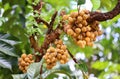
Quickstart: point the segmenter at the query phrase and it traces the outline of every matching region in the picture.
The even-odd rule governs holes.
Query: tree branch
[[[55,19],[57,15],[58,12],[56,10],[55,12],[52,16],[51,21],[50,21],[47,33],[48,35],[53,29],[53,25],[55,21]]]
[[[91,12],[90,17],[89,19],[88,17],[88,22],[92,22],[96,20],[99,21],[105,21],[113,18],[119,14],[120,12],[120,0],[118,0],[118,2],[116,6],[112,11],[104,13],[96,12]]]
[[[78,63],[76,59],[75,57],[74,59],[74,57],[67,48],[69,54],[75,63]]]
[[[36,22],[39,24],[39,23],[43,23],[44,24],[48,27],[50,26],[47,21],[46,21],[41,18],[35,17]]]

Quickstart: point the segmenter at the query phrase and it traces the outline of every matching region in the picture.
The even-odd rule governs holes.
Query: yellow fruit
[[[80,28],[76,28],[75,31],[78,35],[81,31],[81,29]]]
[[[78,25],[79,28],[82,28],[82,24],[80,22]]]
[[[62,50],[66,50],[66,45],[62,45],[61,48]]]
[[[27,57],[27,55],[26,54],[22,54],[21,57],[23,59]]]
[[[67,32],[68,35],[73,35],[74,33],[72,29],[68,29]]]
[[[90,42],[90,38],[88,37],[86,37],[85,40],[86,42]]]
[[[54,52],[55,50],[55,48],[51,46],[49,47],[50,51],[50,52]]]
[[[91,33],[90,32],[86,32],[86,36],[89,37],[91,36]]]
[[[20,64],[22,65],[20,66],[25,66],[27,64],[23,61],[22,60]]]
[[[60,60],[61,65],[62,64],[65,64],[65,61],[64,60]]]
[[[80,22],[84,19],[80,16],[78,16],[77,19],[78,22]]]
[[[26,61],[24,62],[28,62],[29,60],[30,59],[26,57],[24,60]]]
[[[67,20],[69,16],[67,15],[63,15],[62,19],[65,20]]]
[[[86,32],[87,31],[86,27],[82,27],[82,32]]]
[[[48,59],[47,58],[46,63],[50,63],[51,61],[52,60]]]
[[[32,54],[28,54],[27,56],[31,61],[33,59],[33,55]]]
[[[69,17],[68,20],[70,24],[74,22],[74,19],[71,17]]]

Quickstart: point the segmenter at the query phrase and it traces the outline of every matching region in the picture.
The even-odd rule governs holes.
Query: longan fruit
[[[82,28],[82,24],[80,22],[78,25],[79,28]]]
[[[78,35],[81,31],[81,29],[80,28],[76,28],[75,31]]]
[[[86,27],[87,31],[91,31],[91,27],[89,25]]]
[[[50,63],[51,61],[52,60],[48,59],[47,58],[46,63]]]
[[[65,64],[65,61],[64,60],[60,60],[61,65],[62,64]]]
[[[82,24],[86,26],[88,24],[85,19],[84,21],[83,19]]]
[[[31,61],[33,59],[33,55],[32,54],[28,54],[27,56]]]
[[[74,19],[72,17],[68,17],[68,20],[70,24],[74,22]]]
[[[54,52],[55,50],[55,48],[51,46],[49,48],[51,52]]]
[[[88,37],[86,37],[85,40],[86,42],[90,42],[90,38]]]
[[[82,42],[84,41],[81,40],[77,41],[77,43],[78,45],[82,45],[84,43]]]
[[[23,59],[27,57],[27,55],[26,54],[22,54],[21,57]]]
[[[24,70],[24,67],[23,66],[19,66],[20,71],[21,70]]]
[[[18,60],[19,64],[22,60],[22,58],[19,58]]]
[[[61,48],[62,50],[66,50],[66,45],[62,45]]]
[[[80,14],[78,15],[83,16],[85,14],[84,11],[82,11],[78,13]]]
[[[63,41],[62,40],[58,40],[59,45],[60,44],[63,44]]]
[[[82,27],[82,32],[86,32],[87,31],[86,27]]]
[[[65,20],[67,20],[69,16],[67,15],[63,15],[62,19]]]
[[[72,12],[71,11],[70,16],[74,18],[78,16],[78,12]]]
[[[95,36],[94,33],[91,33],[91,36],[90,36],[93,40]]]
[[[68,35],[73,35],[74,33],[72,29],[68,29],[67,32]]]
[[[84,19],[80,16],[78,16],[77,19],[78,22],[80,22]]]
[[[23,61],[22,60],[20,64],[22,65],[20,66],[25,66],[27,64]]]
[[[56,47],[59,48],[62,46],[58,44],[57,45]]]
[[[90,16],[87,15],[83,15],[83,19],[85,20]]]
[[[26,61],[24,62],[28,62],[29,60],[29,58],[27,56],[24,60]]]
[[[77,38],[80,40],[84,39],[83,38],[82,34],[81,36],[80,34]]]
[[[91,34],[88,30],[88,32],[86,32],[86,36],[89,37],[91,36]]]
[[[77,37],[77,34],[75,32],[72,36],[75,38]]]
[[[62,55],[61,59],[62,57],[62,59],[66,59],[66,55]]]

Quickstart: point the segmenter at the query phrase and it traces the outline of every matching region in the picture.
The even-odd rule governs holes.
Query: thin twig
[[[37,23],[40,24],[38,23],[42,23],[45,24],[48,28],[50,26],[47,21],[46,21],[41,18],[35,17],[37,18],[35,18]]]
[[[67,49],[69,54],[75,63],[78,63],[77,59],[72,55],[68,49]]]

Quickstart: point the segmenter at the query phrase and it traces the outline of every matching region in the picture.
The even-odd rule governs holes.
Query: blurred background
[[[47,29],[46,25],[40,24],[38,25],[35,21],[33,15],[32,0],[0,0],[0,79],[23,79],[24,74],[19,70],[18,65],[18,59],[21,55],[23,53],[33,53],[33,49],[31,49],[29,39],[29,37],[32,33],[37,32],[39,33],[39,45],[43,44],[45,33]],[[87,64],[89,75],[89,79],[120,79],[120,19],[120,15],[117,16],[113,18],[113,19],[102,22],[100,22],[100,27],[103,32],[103,34],[97,38],[93,47],[86,47],[82,50],[79,46],[75,45],[71,38],[66,35],[61,35],[61,37],[66,45],[67,45],[71,53],[75,56],[77,60],[81,60]],[[49,21],[52,15],[56,9],[59,13],[57,14],[60,15],[60,10],[64,10],[69,14],[70,12],[77,11],[77,4],[76,0],[43,0],[44,4],[43,8],[42,9],[40,17],[41,17],[47,21]],[[100,10],[102,12],[107,12],[113,9],[117,3],[118,0],[86,0],[86,3],[83,5],[81,5],[81,9],[86,9],[92,11]],[[53,69],[60,69],[65,71],[70,74],[70,76],[74,79],[83,79],[81,70],[75,67],[75,63],[71,58],[68,63],[64,65],[60,65],[58,62],[57,66]],[[45,67],[43,67],[43,72],[44,70],[43,77],[46,73],[46,72],[50,74],[48,78],[47,76],[46,79],[69,79],[69,75],[63,72],[63,74],[58,74],[60,75],[51,72],[47,72]],[[54,27],[56,27],[56,25],[59,21],[61,18],[58,16],[55,22]],[[35,29],[32,28],[33,23],[39,27]],[[35,0],[36,4],[39,0]],[[33,79],[39,79],[37,78],[30,78]],[[36,15],[34,16],[38,16],[40,15]]]

